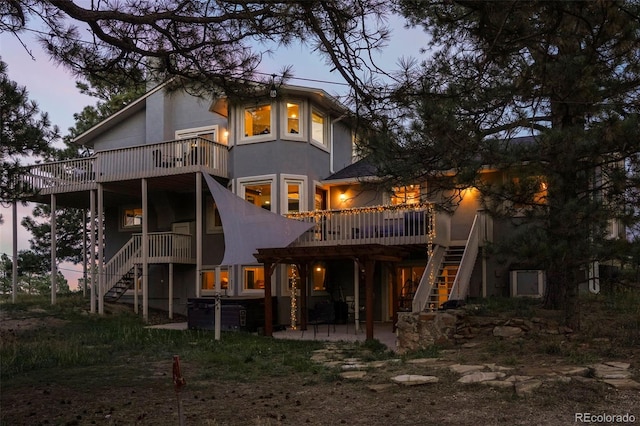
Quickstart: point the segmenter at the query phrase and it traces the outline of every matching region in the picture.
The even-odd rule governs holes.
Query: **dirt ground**
[[[131,359],[129,364],[86,368],[71,372],[61,371],[58,377],[48,374],[48,382],[35,375],[25,377],[21,388],[0,386],[0,397],[3,425],[178,425],[181,410],[186,425],[382,425],[392,424],[419,425],[560,425],[576,424],[576,413],[590,413],[594,415],[632,415],[636,425],[640,423],[640,392],[636,390],[617,390],[601,382],[587,379],[564,381],[547,380],[530,395],[525,397],[516,396],[513,389],[499,389],[480,384],[457,384],[458,376],[442,366],[454,363],[499,362],[509,358],[489,359],[487,349],[491,343],[488,339],[469,349],[454,349],[443,351],[439,364],[388,363],[381,367],[367,369],[367,374],[362,379],[348,380],[335,375],[328,377],[292,376],[262,379],[257,382],[245,383],[220,382],[214,377],[196,380],[189,362],[183,360],[182,371],[187,384],[178,394],[173,386],[171,359],[164,362],[148,362],[143,359]],[[532,353],[528,356],[518,356],[517,363],[511,362],[512,374],[525,373],[532,368],[566,364],[566,359]],[[418,374],[438,376],[439,383],[410,387],[391,383],[390,378],[400,374]],[[7,320],[2,320],[2,328],[22,329],[42,325],[38,319]],[[640,348],[629,351],[624,361],[630,362],[637,381],[640,364]],[[130,371],[130,382],[110,383],[110,372],[116,369]],[[604,421],[590,424],[625,424]]]

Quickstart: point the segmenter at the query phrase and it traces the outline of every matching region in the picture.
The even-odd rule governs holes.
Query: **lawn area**
[[[88,302],[78,295],[58,298],[57,306],[50,306],[46,298],[24,298],[16,304],[2,303],[0,335],[0,425],[178,425],[179,401],[186,425],[374,425],[387,423],[448,425],[529,424],[565,425],[574,422],[575,413],[633,414],[640,423],[640,391],[615,389],[596,380],[545,381],[538,391],[525,398],[516,396],[513,390],[457,383],[459,376],[440,366],[455,363],[499,363],[517,373],[523,367],[555,365],[581,365],[608,360],[630,363],[634,379],[639,380],[640,354],[640,308],[622,299],[590,298],[583,302],[591,314],[584,319],[585,329],[566,342],[558,336],[537,336],[524,340],[482,340],[470,351],[458,347],[438,348],[398,356],[377,342],[361,343],[280,340],[244,333],[223,333],[220,341],[215,341],[212,332],[151,329],[127,309],[112,307],[105,316],[87,314]],[[365,376],[355,380],[341,376],[344,363],[316,363],[318,351],[326,348],[368,365]],[[389,378],[402,374],[427,374],[439,377],[437,383],[413,387],[392,384]],[[177,393],[172,376],[173,356],[178,355],[186,385]],[[508,314],[513,307],[488,304],[482,314],[498,311]],[[438,358],[439,365],[412,362],[418,358]],[[518,312],[523,315],[537,315],[533,312]]]

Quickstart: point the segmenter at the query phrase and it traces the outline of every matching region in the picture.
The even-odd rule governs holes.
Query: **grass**
[[[4,384],[12,380],[18,380],[26,374],[55,369],[92,367],[97,366],[126,364],[142,360],[147,364],[170,361],[174,355],[179,355],[184,362],[200,365],[199,371],[205,376],[214,376],[219,380],[228,380],[249,382],[260,376],[280,377],[292,374],[317,374],[322,370],[310,360],[312,351],[323,347],[320,342],[279,340],[238,332],[223,333],[220,341],[214,340],[211,332],[190,330],[182,331],[146,328],[140,318],[132,314],[122,313],[115,316],[100,316],[83,314],[87,301],[75,296],[68,298],[59,298],[57,305],[52,306],[40,298],[24,298],[16,304],[2,304],[0,308],[12,317],[39,317],[46,321],[63,320],[59,326],[33,328],[17,333],[4,332],[0,344],[0,379]]]

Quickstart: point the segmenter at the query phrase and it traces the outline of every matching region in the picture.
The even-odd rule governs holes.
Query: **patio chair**
[[[309,318],[308,325],[312,325],[314,330],[314,340],[318,330],[319,325],[323,324],[327,324],[327,336],[331,335],[330,334],[330,329],[332,324],[335,332],[335,310],[334,303],[329,301],[323,301],[315,304],[313,308],[309,313]],[[304,329],[302,333],[304,334]]]

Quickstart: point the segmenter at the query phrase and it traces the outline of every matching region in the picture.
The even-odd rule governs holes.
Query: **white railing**
[[[138,263],[142,247],[141,243],[142,239],[140,234],[135,234],[106,264],[104,267],[105,285],[103,289],[103,295],[116,285],[118,281]]]
[[[432,218],[432,210],[429,204],[416,205],[363,207],[357,208],[296,213],[287,215],[287,217],[315,224],[315,226],[298,238],[292,245],[296,246],[351,245],[357,245],[373,243],[386,245],[403,244],[426,244],[429,240],[429,234],[435,224]]]
[[[199,137],[97,152],[91,157],[39,164],[25,167],[25,172],[21,178],[21,184],[25,190],[44,194],[88,190],[96,187],[96,182],[104,182],[188,173],[203,169],[207,173],[222,177],[228,177],[228,146]]]
[[[412,303],[412,312],[420,312],[426,308],[431,294],[435,285],[440,268],[446,249],[444,246],[438,245],[433,248],[432,256],[429,259],[424,272],[414,296]]]
[[[27,172],[21,176],[21,181],[27,191],[41,192],[51,188],[56,188],[56,192],[68,192],[79,191],[89,189],[95,184],[95,157],[88,157],[33,165],[25,168]]]
[[[193,259],[191,247],[191,235],[177,234],[170,232],[148,233],[148,253],[147,261],[150,263],[167,263],[171,262],[180,263],[193,263]],[[142,234],[134,234],[129,241],[114,255],[104,267],[105,281],[105,293],[115,285],[128,272],[137,264],[142,263]]]
[[[456,276],[450,292],[448,299],[453,300],[461,300],[466,298],[468,292],[471,275],[473,271],[479,250],[481,233],[482,229],[481,225],[483,221],[479,219],[480,215],[476,215],[473,222]]]
[[[97,156],[98,181],[102,182],[186,173],[196,171],[203,167],[206,172],[218,176],[227,177],[228,150],[227,146],[200,137],[153,144],[99,152]]]
[[[149,249],[148,257],[150,262],[173,262],[180,263],[193,261],[191,250],[191,238],[189,235],[177,234],[170,232],[162,232],[158,233],[148,233]]]

